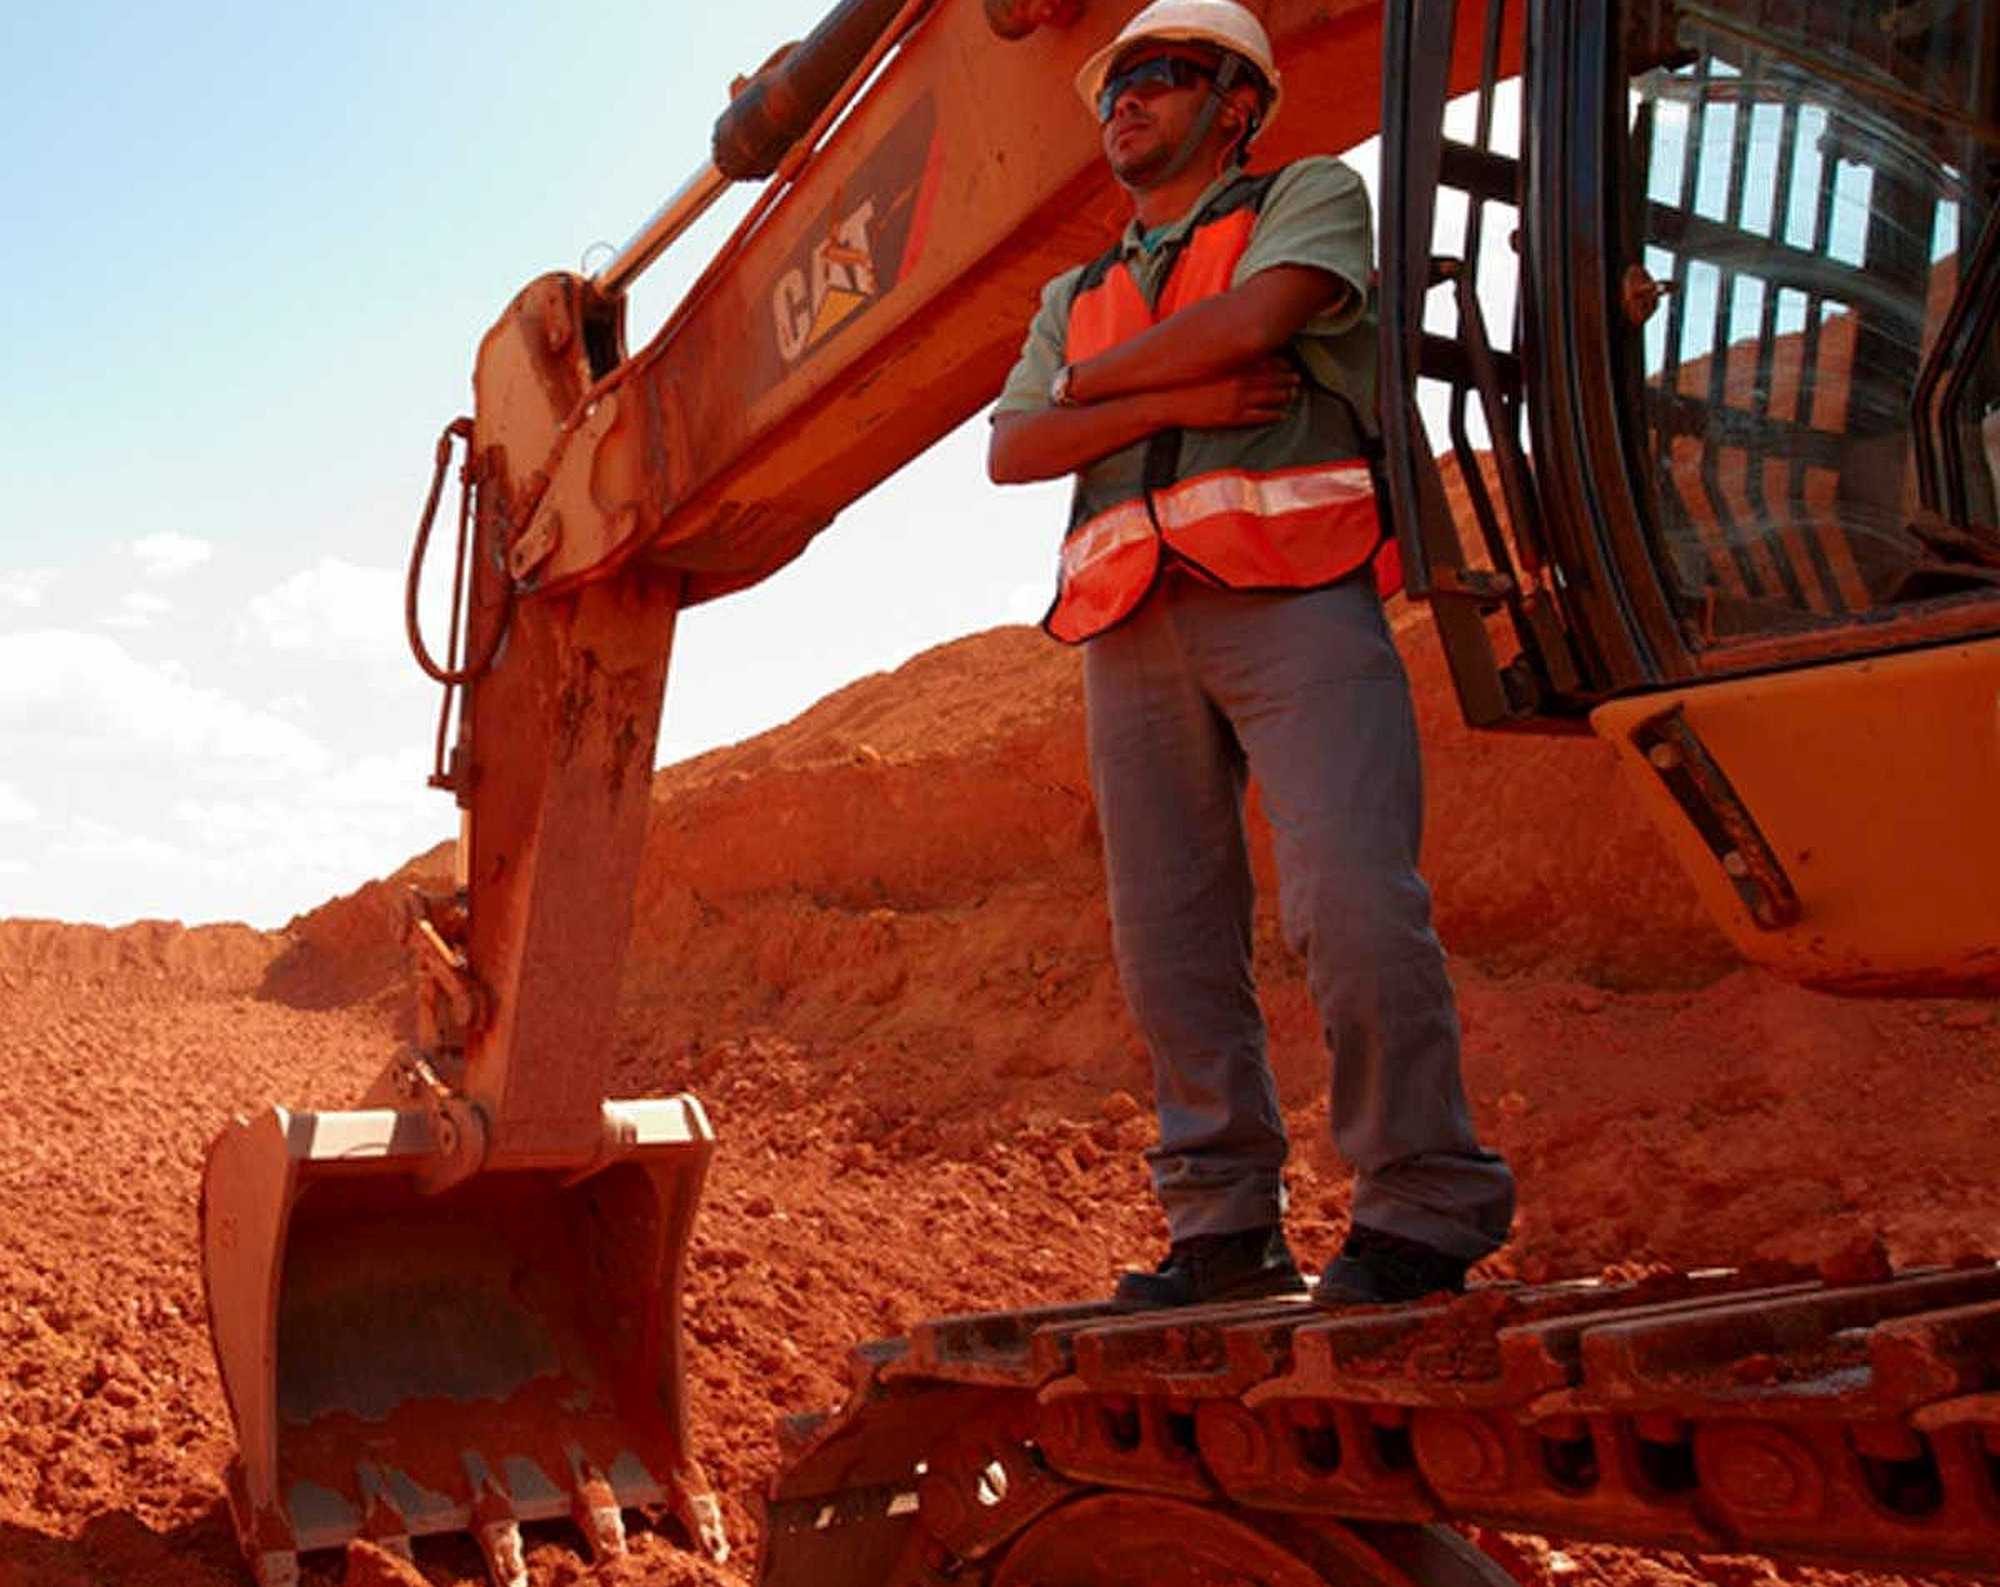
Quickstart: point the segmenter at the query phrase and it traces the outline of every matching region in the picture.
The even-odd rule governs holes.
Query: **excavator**
[[[521,1525],[565,1521],[598,1557],[625,1551],[625,1511],[647,1509],[712,1558],[729,1546],[687,1432],[679,1294],[690,1230],[715,1139],[697,1098],[608,1098],[613,1027],[676,614],[773,574],[867,490],[992,400],[1046,277],[1102,250],[1125,213],[1066,83],[1128,17],[1128,0],[848,0],[739,87],[715,129],[711,161],[594,274],[549,273],[522,289],[478,346],[473,411],[440,437],[416,565],[458,461],[456,578],[448,647],[418,657],[445,690],[433,780],[462,812],[456,887],[412,902],[417,1036],[353,1109],[261,1112],[221,1131],[204,1168],[200,1233],[210,1323],[239,1447],[227,1477],[235,1526],[260,1587],[298,1581],[300,1557],[362,1537],[407,1555],[414,1537],[469,1531],[501,1587],[525,1584]],[[1815,987],[1992,993],[2000,974],[2000,0],[1262,0],[1288,94],[1264,163],[1379,140],[1382,488],[1413,598],[1429,602],[1466,719],[1494,731],[1592,733],[1611,746],[1706,901],[1748,958]],[[1291,1299],[1144,1314],[1085,1304],[937,1319],[857,1348],[845,1403],[786,1423],[757,1566],[764,1587],[1494,1586],[1512,1579],[1461,1527],[1923,1572],[2000,1566],[2000,1266],[1975,1263],[1846,1279],[1784,1269],[1485,1286],[1449,1302],[1325,1312]],[[734,181],[764,188],[655,337],[627,349],[627,288]]]

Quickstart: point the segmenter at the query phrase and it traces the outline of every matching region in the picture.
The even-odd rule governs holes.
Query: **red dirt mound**
[[[126,986],[150,978],[177,989],[241,990],[256,986],[284,944],[274,935],[234,923],[187,928],[173,921],[145,921],[117,928],[29,919],[0,920],[0,987],[15,989],[29,982],[83,984],[115,979]]]
[[[260,996],[301,1009],[333,1009],[401,993],[406,960],[402,943],[406,892],[413,886],[435,889],[449,885],[454,845],[446,842],[409,862],[389,878],[372,882],[294,919],[284,929],[284,948],[270,963],[259,988]]]

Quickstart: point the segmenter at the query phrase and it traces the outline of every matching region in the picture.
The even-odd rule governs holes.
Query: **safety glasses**
[[[1187,58],[1172,56],[1155,56],[1140,61],[1107,77],[1097,99],[1097,109],[1101,123],[1109,121],[1119,99],[1128,92],[1149,98],[1175,88],[1185,88],[1201,82],[1214,82],[1216,74],[1213,70]]]

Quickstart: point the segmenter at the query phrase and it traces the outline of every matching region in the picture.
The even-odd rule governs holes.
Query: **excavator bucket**
[[[680,1284],[684,1255],[714,1139],[698,1102],[686,1096],[603,1104],[616,1156],[579,1170],[492,1169],[433,1194],[422,1177],[435,1152],[427,1113],[391,1108],[296,1114],[279,1107],[233,1123],[210,1146],[201,1209],[206,1296],[219,1365],[240,1443],[228,1482],[236,1526],[261,1587],[297,1581],[297,1555],[363,1538],[405,1555],[413,1536],[469,1530],[502,1587],[526,1584],[519,1523],[573,1517],[594,1556],[624,1551],[623,1508],[666,1506],[712,1556],[725,1553],[717,1509],[688,1450],[681,1383]]]

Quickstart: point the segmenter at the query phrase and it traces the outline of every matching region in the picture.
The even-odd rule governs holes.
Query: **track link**
[[[1209,1505],[1234,1516],[1334,1523],[1349,1536],[1391,1539],[1445,1520],[1640,1546],[1764,1555],[1859,1566],[1992,1571],[2000,1566],[2000,1267],[1982,1265],[1838,1286],[1795,1272],[1732,1272],[1481,1289],[1449,1301],[1324,1313],[1296,1300],[1138,1314],[1075,1306],[941,1318],[855,1352],[855,1390],[838,1412],[789,1425],[790,1463],[772,1488],[762,1584],[1003,1582],[1010,1546],[1056,1507],[1103,1490]]]

